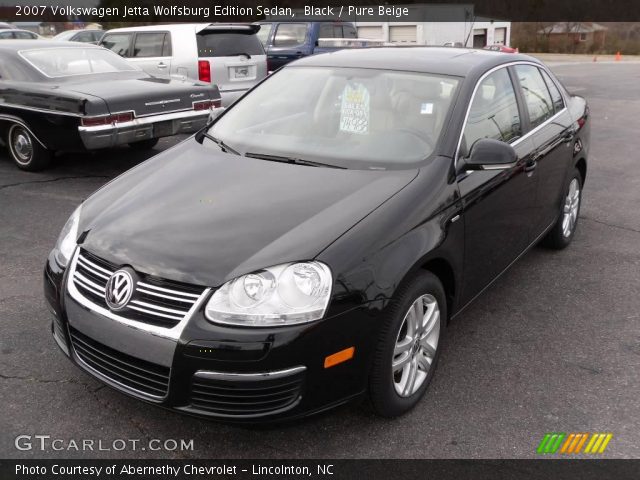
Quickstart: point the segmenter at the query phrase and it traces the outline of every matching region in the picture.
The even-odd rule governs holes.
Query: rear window
[[[19,51],[19,54],[31,65],[48,77],[62,77],[74,75],[101,74],[101,73],[134,71],[138,70],[136,67],[109,51],[94,47],[92,48],[55,48]]]
[[[292,23],[285,23],[278,25],[274,39],[273,46],[295,46],[304,44],[309,26],[304,23],[300,24]]]
[[[254,55],[264,55],[264,50],[260,41],[255,34],[248,33],[205,31],[197,33],[198,57],[222,57],[235,56],[243,54]]]

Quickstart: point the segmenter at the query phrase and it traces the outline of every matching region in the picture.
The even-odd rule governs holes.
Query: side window
[[[260,29],[256,34],[261,43],[265,46],[266,46],[268,41],[269,35],[271,31],[272,25],[271,23],[264,23],[260,24]]]
[[[37,38],[35,34],[28,32],[15,32],[15,38],[18,39],[33,39]]]
[[[96,31],[92,32],[92,39],[91,41],[95,42],[99,42],[104,34],[102,31]]]
[[[77,34],[73,41],[87,43],[93,41],[93,36],[92,32],[82,32],[78,34]]]
[[[564,107],[564,101],[562,96],[557,86],[550,77],[547,72],[541,69],[542,76],[543,76],[551,95],[555,113],[561,111]]]
[[[306,38],[308,28],[307,24],[282,23],[278,25],[274,39],[274,46],[295,46],[303,44]]]
[[[159,57],[163,56],[163,48],[165,41],[166,34],[154,32],[155,33],[137,33],[134,40],[133,57],[137,58],[150,57]]]
[[[112,34],[106,34],[103,38],[101,45],[106,48],[111,50],[121,56],[126,57],[130,56],[130,46],[131,34],[127,33],[116,33]]]
[[[13,33],[9,31],[5,31],[7,32],[0,32],[0,39],[10,39],[14,38]]]
[[[538,68],[531,65],[517,65],[515,68],[518,76],[528,110],[531,127],[534,128],[542,123],[554,115],[554,109],[550,93]]]
[[[480,83],[477,89],[469,112],[469,116],[464,130],[461,155],[467,156],[475,141],[484,138],[490,138],[509,143],[520,137],[522,133],[520,117],[515,93],[511,79],[506,68],[501,68],[488,76]]]

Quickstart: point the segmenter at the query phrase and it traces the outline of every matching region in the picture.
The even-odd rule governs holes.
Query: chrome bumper
[[[108,125],[92,126],[82,126],[78,127],[81,139],[86,149],[91,150],[106,148],[162,137],[175,135],[181,133],[189,133],[197,131],[207,123],[210,113],[209,109],[200,111],[187,111],[170,113],[137,118],[131,121]]]

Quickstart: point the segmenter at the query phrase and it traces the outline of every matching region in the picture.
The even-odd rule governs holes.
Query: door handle
[[[167,65],[163,62],[159,62],[157,65],[158,68],[162,69],[167,68]]]

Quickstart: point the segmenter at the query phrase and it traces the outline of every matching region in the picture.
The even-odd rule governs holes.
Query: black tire
[[[577,228],[581,204],[583,179],[579,171],[575,168],[565,187],[562,204],[559,217],[555,225],[548,233],[542,241],[542,245],[548,248],[560,250],[566,248],[571,242],[575,234]],[[571,193],[571,186],[577,182],[578,189],[577,196],[577,204],[575,214],[575,219],[571,225],[568,234],[566,228],[565,221],[570,221],[565,218],[567,213],[567,200]]]
[[[129,145],[132,149],[139,150],[148,150],[153,148],[158,144],[159,140],[159,138],[155,138],[151,139],[143,140],[142,141],[131,143]]]
[[[18,124],[14,124],[9,127],[7,135],[7,144],[11,157],[18,168],[27,171],[33,172],[42,170],[46,168],[50,165],[52,157],[52,152],[41,145],[26,128]]]
[[[438,278],[430,272],[421,272],[405,282],[399,288],[388,309],[389,315],[382,329],[374,356],[373,364],[369,382],[369,398],[374,411],[379,415],[392,418],[403,414],[414,408],[424,394],[434,374],[441,350],[443,335],[447,317],[447,306],[444,288]],[[440,312],[437,334],[437,344],[428,371],[421,384],[414,392],[406,396],[399,394],[396,389],[400,385],[398,376],[404,378],[404,369],[401,374],[394,373],[392,363],[398,358],[394,352],[400,336],[405,336],[405,318],[415,301],[426,295],[431,299],[435,299]],[[413,348],[407,352],[414,352]],[[419,355],[418,351],[412,355]]]

